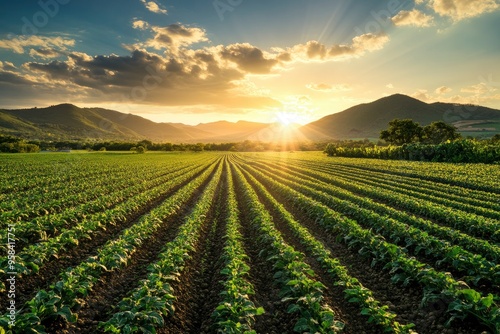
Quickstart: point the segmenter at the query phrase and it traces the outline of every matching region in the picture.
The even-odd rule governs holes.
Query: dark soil
[[[176,296],[175,309],[173,316],[165,319],[165,327],[157,329],[157,333],[211,333],[211,316],[221,299],[219,295],[222,290],[220,270],[222,269],[219,259],[223,252],[225,229],[225,212],[223,205],[227,197],[225,171],[223,175],[214,199],[211,210],[207,216],[198,244],[192,258],[187,262],[179,281],[172,285]]]

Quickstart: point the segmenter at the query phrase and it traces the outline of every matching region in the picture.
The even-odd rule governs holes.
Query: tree
[[[147,148],[141,145],[140,145],[136,148],[136,152],[140,154],[142,154],[146,152],[147,150]]]
[[[204,149],[204,144],[202,143],[198,143],[196,144],[191,146],[191,150],[194,152],[202,152]]]
[[[147,149],[148,149],[153,146],[153,145],[152,141],[148,140],[142,140],[137,143],[138,146],[142,146],[146,148]]]
[[[457,131],[455,127],[446,123],[442,121],[436,121],[428,125],[423,128],[423,142],[430,144],[439,144],[451,140],[459,139],[462,136]]]
[[[492,144],[500,144],[500,134],[495,134],[490,140]]]
[[[423,128],[417,123],[410,119],[395,119],[389,122],[389,129],[381,131],[380,135],[380,139],[384,140],[391,144],[397,145],[401,145],[421,141],[423,134]]]

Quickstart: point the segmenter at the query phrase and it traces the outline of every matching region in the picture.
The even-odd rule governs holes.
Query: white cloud
[[[181,24],[172,24],[166,27],[152,26],[151,31],[155,33],[154,38],[148,39],[145,43],[141,43],[134,46],[135,48],[146,47],[150,47],[157,50],[166,49],[173,53],[178,53],[179,48],[188,46],[195,43],[208,41],[205,30],[201,28],[185,26]]]
[[[409,26],[426,27],[430,26],[433,20],[433,17],[425,14],[417,9],[414,9],[410,11],[404,11],[406,10],[401,11],[393,17],[391,19],[395,26]]]
[[[165,9],[160,8],[158,4],[156,2],[152,1],[141,0],[141,1],[145,6],[148,10],[154,13],[161,14],[167,14],[167,10]]]
[[[452,96],[447,96],[443,94],[451,93],[452,89],[446,86],[439,87],[434,91],[435,95],[430,94],[426,89],[419,89],[410,96],[429,103],[436,102],[441,102],[465,104],[483,105],[488,102],[498,100],[500,96],[500,94],[493,94],[498,90],[484,83],[480,83],[478,84],[469,86],[461,89],[460,92],[465,94],[456,94]]]
[[[435,93],[441,95],[441,94],[445,94],[450,92],[453,90],[449,87],[445,86],[440,86],[442,87],[438,87],[435,91]]]
[[[311,90],[323,92],[335,92],[348,91],[352,89],[349,85],[345,84],[329,85],[331,84],[321,83],[311,83],[306,85],[306,89],[307,88]]]
[[[28,37],[23,36],[19,36],[11,39],[6,39],[0,40],[0,48],[7,49],[19,54],[23,54],[25,51],[25,47],[38,47],[42,49],[67,50],[67,48],[75,45],[75,40],[61,37],[48,37],[32,35]]]
[[[36,57],[44,59],[56,58],[62,55],[61,54],[61,53],[54,49],[50,48],[40,48],[36,49],[30,49],[29,55],[34,58]]]
[[[428,102],[434,99],[429,95],[427,90],[425,89],[420,89],[418,90],[412,94],[410,96],[422,101],[427,102]]]
[[[2,62],[1,60],[0,62],[0,70],[7,71],[15,71],[17,69],[15,65],[11,62],[7,61]]]
[[[394,85],[391,83],[390,83],[385,86],[385,87],[390,89],[394,89]]]
[[[148,23],[142,20],[134,20],[132,24],[133,28],[136,29],[145,30],[149,28],[151,26]]]
[[[485,83],[480,83],[478,84],[466,87],[461,89],[461,92],[474,94],[477,95],[481,95],[494,92],[498,89],[489,86]]]
[[[288,47],[272,48],[267,51],[247,43],[211,46],[196,46],[201,42],[210,42],[203,28],[185,26],[179,23],[163,27],[150,25],[144,21],[135,18],[131,25],[137,29],[143,29],[152,36],[144,42],[126,46],[131,53],[127,55],[108,54],[92,56],[85,53],[66,50],[74,44],[74,40],[33,36],[3,41],[2,47],[22,53],[28,50],[32,56],[44,59],[59,56],[54,60],[28,62],[17,68],[3,61],[0,67],[0,97],[12,101],[29,95],[29,101],[50,101],[60,98],[87,103],[97,102],[102,103],[124,100],[123,104],[175,106],[203,106],[232,108],[236,111],[243,110],[281,107],[283,102],[271,97],[270,92],[256,89],[249,90],[244,83],[252,76],[266,76],[277,73],[287,65],[296,62],[321,61],[338,61],[360,57],[364,54],[382,48],[389,40],[388,36],[368,34],[355,37],[349,45],[337,45],[327,46],[315,41]],[[340,84],[310,83],[309,89],[321,91],[345,91],[350,89],[349,85]],[[306,97],[302,97],[299,102],[307,101]]]
[[[467,18],[476,17],[486,13],[494,11],[498,9],[499,5],[496,0],[426,0],[429,7],[433,9],[438,15],[449,17],[455,21],[459,21]]]
[[[386,35],[377,35],[369,33],[353,37],[351,45],[336,44],[329,47],[317,41],[309,41],[305,44],[299,44],[292,47],[287,51],[295,58],[303,61],[316,60],[326,61],[335,60],[342,60],[359,57],[363,55],[367,52],[371,52],[381,49],[389,41],[389,37]]]

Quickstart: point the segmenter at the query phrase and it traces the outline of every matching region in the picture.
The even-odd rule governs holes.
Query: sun
[[[297,114],[295,113],[288,112],[284,111],[279,111],[281,112],[276,112],[275,117],[276,115],[276,122],[280,124],[281,126],[285,127],[289,127],[299,122],[299,118]]]

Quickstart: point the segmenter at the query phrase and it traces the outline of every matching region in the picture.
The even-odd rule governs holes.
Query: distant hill
[[[30,139],[53,140],[128,140],[133,141],[147,139],[157,142],[233,142],[247,140],[272,141],[287,139],[292,141],[367,138],[378,138],[380,131],[386,128],[389,121],[395,118],[410,118],[424,125],[441,120],[454,125],[465,135],[480,136],[489,136],[500,132],[500,110],[480,106],[462,105],[441,102],[428,104],[405,95],[395,94],[372,102],[351,107],[341,112],[326,116],[316,121],[303,126],[284,129],[275,124],[271,124],[243,121],[233,122],[223,121],[199,124],[194,126],[180,123],[157,123],[136,115],[100,108],[80,108],[71,104],[63,104],[42,108],[11,110],[0,110],[0,133],[18,136]]]
[[[45,108],[38,108],[14,110],[0,110],[0,132],[29,138],[48,139],[90,139],[113,140],[134,140],[149,139],[153,141],[190,142],[213,134],[187,126],[183,128],[166,123],[157,123],[136,115],[100,108],[80,108],[71,104],[61,104]]]
[[[395,118],[405,119],[409,118],[423,125],[427,125],[434,121],[444,121],[454,125],[465,134],[479,135],[484,134],[489,135],[500,130],[500,111],[486,107],[445,103],[440,102],[429,104],[408,96],[400,94],[395,94],[372,102],[354,106],[341,112],[329,115],[300,128],[301,132],[307,137],[313,140],[327,139],[378,138],[380,131],[387,128],[388,122]]]
[[[250,138],[251,136],[268,127],[270,124],[244,121],[233,122],[223,121],[217,121],[219,122],[201,123],[197,125],[187,125],[180,123],[168,123],[180,129],[192,129],[201,133],[205,134],[198,138],[204,141],[222,142],[229,141],[242,141]]]

